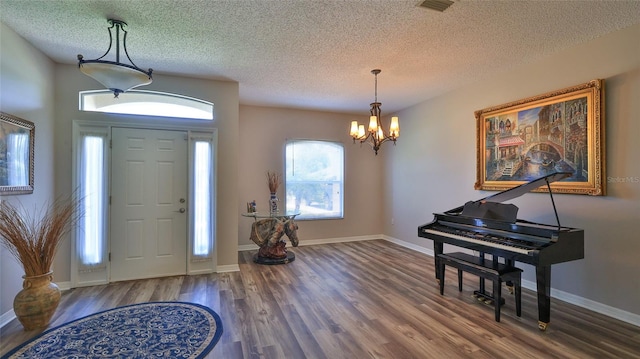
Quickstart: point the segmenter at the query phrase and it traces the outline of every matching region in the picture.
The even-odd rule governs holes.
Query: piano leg
[[[506,281],[506,286],[510,294],[514,294],[514,286],[512,281]],[[515,261],[512,259],[505,258],[505,264],[509,266],[514,267],[515,265]]]
[[[539,318],[538,325],[540,330],[545,331],[550,321],[550,292],[551,270],[551,266],[537,266],[536,269],[537,293],[538,299],[538,306]]]
[[[440,242],[434,241],[434,252],[435,272],[435,276],[438,281],[440,281],[439,270],[440,267],[439,264],[438,254],[442,254],[443,252],[443,242]]]
[[[480,296],[478,299],[483,301],[482,297],[486,298],[490,296],[486,293],[485,283],[485,279],[481,276],[479,279],[479,290],[477,291]],[[485,252],[479,252],[479,257],[481,260],[483,264],[484,262],[485,256]],[[483,300],[486,301],[486,299]]]

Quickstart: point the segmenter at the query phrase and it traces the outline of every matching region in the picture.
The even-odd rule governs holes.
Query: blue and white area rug
[[[120,307],[87,316],[53,328],[44,332],[9,352],[3,359],[28,358],[203,358],[215,345],[219,340],[223,331],[221,320],[217,313],[207,307],[198,304],[179,302],[151,302]]]

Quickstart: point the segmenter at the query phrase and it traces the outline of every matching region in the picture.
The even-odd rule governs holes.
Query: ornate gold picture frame
[[[505,190],[553,172],[572,172],[572,176],[551,185],[552,192],[561,193],[599,195],[606,195],[605,174],[604,109],[604,80],[597,79],[586,83],[509,103],[480,110],[475,112],[477,131],[477,180],[473,188],[480,190]],[[539,190],[546,191],[546,187]]]
[[[0,111],[0,194],[4,195],[25,194],[29,194],[33,192],[34,186],[34,157],[35,125],[31,122]]]

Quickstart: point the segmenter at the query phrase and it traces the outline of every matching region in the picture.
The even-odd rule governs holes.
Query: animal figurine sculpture
[[[287,257],[286,243],[282,238],[285,234],[289,239],[293,247],[297,247],[299,243],[297,232],[298,227],[293,218],[285,217],[279,218],[268,218],[255,221],[252,225],[250,239],[260,247],[258,254],[259,257],[273,259],[283,259]]]

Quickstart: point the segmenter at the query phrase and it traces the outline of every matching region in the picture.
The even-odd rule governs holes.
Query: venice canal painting
[[[565,181],[583,182],[588,180],[587,107],[587,96],[579,98],[546,105],[516,112],[485,118],[485,147],[486,181],[528,181],[555,172],[570,172],[574,174]]]

